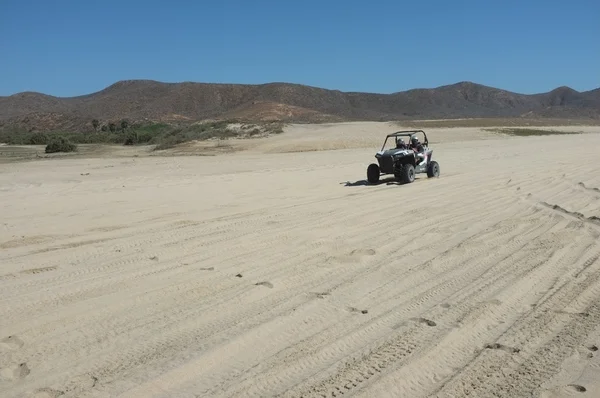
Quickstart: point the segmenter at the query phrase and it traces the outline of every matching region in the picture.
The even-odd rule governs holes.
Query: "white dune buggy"
[[[379,182],[381,174],[393,174],[398,181],[404,183],[410,183],[414,181],[416,174],[427,173],[428,178],[438,177],[440,173],[439,164],[431,158],[433,150],[429,147],[429,143],[426,135],[423,130],[407,130],[388,134],[380,151],[375,156],[378,162],[370,164],[367,169],[367,178],[368,182],[373,184]],[[393,138],[394,147],[386,149],[389,139]],[[423,140],[421,143],[416,135],[423,134]],[[403,137],[407,138],[408,142],[404,142]]]

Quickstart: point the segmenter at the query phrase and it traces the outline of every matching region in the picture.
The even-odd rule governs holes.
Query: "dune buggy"
[[[431,159],[433,150],[429,147],[429,143],[426,134],[423,130],[406,130],[393,133],[387,135],[380,151],[376,153],[375,157],[379,163],[371,163],[367,169],[367,178],[369,183],[376,183],[379,181],[381,174],[393,174],[397,180],[403,183],[410,183],[414,181],[416,174],[423,173],[427,173],[428,178],[438,177],[440,173],[439,164]],[[386,149],[388,141],[393,142],[394,147]],[[423,141],[419,142],[418,135],[423,134]],[[403,136],[407,138],[407,142],[404,142]]]

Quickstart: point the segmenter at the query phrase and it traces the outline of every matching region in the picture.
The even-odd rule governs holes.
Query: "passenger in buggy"
[[[425,159],[424,150],[425,152],[425,150],[422,144],[421,144],[416,136],[411,137],[411,143],[410,147],[415,151],[417,158],[417,164],[418,164],[422,163]]]

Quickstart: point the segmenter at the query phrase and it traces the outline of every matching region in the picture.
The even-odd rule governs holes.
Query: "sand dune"
[[[294,127],[282,136],[255,141],[243,151],[221,156],[58,159],[0,165],[0,395],[4,397],[232,397],[245,396],[543,397],[600,396],[600,191],[599,134],[541,137],[505,138],[471,129],[429,130],[442,175],[438,180],[419,175],[413,184],[401,186],[390,180],[373,187],[364,183],[366,169],[390,124],[352,124]]]

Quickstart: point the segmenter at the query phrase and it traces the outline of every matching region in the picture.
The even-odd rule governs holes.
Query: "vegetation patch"
[[[234,138],[257,138],[283,133],[283,122],[273,122],[247,123],[236,121],[209,121],[194,123],[175,124],[159,123],[131,123],[124,120],[119,123],[111,122],[101,126],[96,120],[93,124],[95,130],[89,133],[73,132],[51,132],[47,133],[23,131],[23,130],[0,131],[0,142],[10,145],[51,145],[50,150],[61,146],[67,150],[71,144],[153,145],[158,150],[170,148],[189,141],[218,139],[223,140]]]
[[[530,136],[539,136],[558,135],[579,134],[583,134],[583,132],[579,131],[572,132],[543,129],[519,128],[498,128],[494,129],[486,129],[484,130],[513,136],[525,137]]]
[[[172,129],[156,137],[151,143],[156,144],[155,150],[162,150],[174,147],[185,142],[196,141],[202,141],[215,139],[220,140],[225,140],[235,138],[256,138],[262,136],[267,136],[273,134],[279,134],[283,132],[283,126],[279,123],[252,124],[234,123],[224,121],[208,122],[194,124],[187,126]]]
[[[69,152],[75,152],[78,146],[71,142],[67,139],[63,137],[58,137],[51,140],[47,145],[45,149],[46,153]]]

